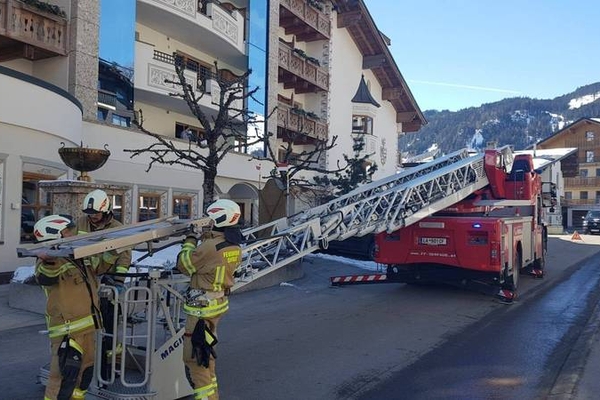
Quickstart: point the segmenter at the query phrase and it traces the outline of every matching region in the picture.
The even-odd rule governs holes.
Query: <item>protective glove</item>
[[[64,381],[76,381],[81,368],[82,358],[83,352],[80,346],[72,339],[68,336],[65,336],[62,342],[60,343],[58,351],[59,367],[63,380]]]

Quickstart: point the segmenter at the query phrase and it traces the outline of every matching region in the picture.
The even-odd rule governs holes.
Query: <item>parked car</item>
[[[600,235],[600,210],[589,210],[583,219],[583,227],[584,233],[588,234],[599,233]]]

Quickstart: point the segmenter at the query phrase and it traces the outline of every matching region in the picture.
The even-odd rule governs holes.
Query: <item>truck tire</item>
[[[512,273],[510,277],[509,278],[509,283],[513,291],[516,291],[518,287],[520,273],[523,266],[522,253],[520,249],[519,249],[516,256],[515,263],[513,266]]]

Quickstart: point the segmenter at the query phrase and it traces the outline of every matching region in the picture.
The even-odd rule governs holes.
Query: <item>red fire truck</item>
[[[506,302],[511,302],[515,297],[520,274],[528,274],[539,278],[543,277],[547,240],[547,233],[543,219],[542,187],[541,176],[534,168],[532,155],[518,154],[512,161],[503,159],[503,154],[495,150],[487,150],[484,157],[484,167],[489,184],[471,194],[465,199],[415,223],[390,233],[385,232],[375,235],[374,261],[387,266],[386,273],[369,276],[332,277],[332,285],[375,282],[427,283],[438,282],[449,283],[493,293]]]

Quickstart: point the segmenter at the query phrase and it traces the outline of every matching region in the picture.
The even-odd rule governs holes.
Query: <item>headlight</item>
[[[588,225],[588,221],[586,220],[583,221],[583,226],[587,226]]]

